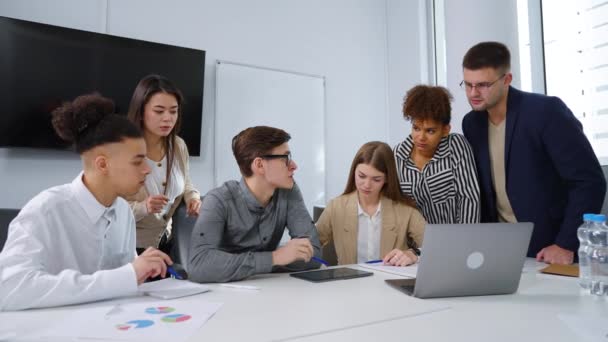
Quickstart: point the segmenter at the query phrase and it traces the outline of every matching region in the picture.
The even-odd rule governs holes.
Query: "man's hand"
[[[151,277],[155,277],[159,275],[163,278],[166,276],[167,265],[172,265],[173,263],[170,257],[161,251],[152,247],[149,247],[133,261],[132,265],[136,273],[138,285],[142,284],[147,279]]]
[[[537,254],[536,259],[538,261],[543,261],[549,264],[560,264],[565,265],[572,264],[574,259],[574,254],[572,251],[564,249],[554,244],[544,248]]]
[[[383,263],[386,265],[397,266],[405,266],[413,264],[417,262],[418,257],[413,251],[409,250],[403,251],[399,249],[394,249],[388,253],[383,259]]]
[[[286,265],[298,260],[302,260],[306,262],[310,261],[310,260],[314,253],[312,245],[308,238],[296,238],[290,240],[286,245],[272,252],[272,260],[273,266],[277,265],[281,266]]]

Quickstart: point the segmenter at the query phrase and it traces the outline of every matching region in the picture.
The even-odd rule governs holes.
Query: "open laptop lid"
[[[481,224],[427,224],[423,244],[423,253],[418,268],[414,296],[421,298],[484,295],[505,294],[512,293],[517,290],[533,228],[533,223],[485,223]]]

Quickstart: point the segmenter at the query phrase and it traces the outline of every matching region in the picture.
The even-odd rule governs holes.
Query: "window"
[[[545,81],[547,95],[560,97],[568,106],[583,125],[586,134],[602,164],[608,164],[608,0],[546,0],[541,2],[542,12],[542,38],[544,50]]]

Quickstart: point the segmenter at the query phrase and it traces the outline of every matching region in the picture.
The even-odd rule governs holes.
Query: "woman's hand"
[[[202,201],[198,198],[191,198],[187,203],[187,215],[198,216]]]
[[[168,202],[168,198],[164,195],[155,195],[153,196],[149,196],[146,200],[146,207],[149,214],[153,214],[160,213],[165,206]]]
[[[418,257],[413,251],[409,250],[403,251],[399,249],[394,249],[388,253],[383,259],[383,263],[386,265],[397,266],[405,266],[413,264],[418,261]]]

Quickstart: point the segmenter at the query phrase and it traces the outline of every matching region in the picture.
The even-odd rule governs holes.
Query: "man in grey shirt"
[[[300,191],[292,178],[297,166],[291,158],[288,143],[290,136],[285,131],[275,128],[263,126],[247,128],[235,136],[232,142],[233,152],[243,177],[240,181],[227,181],[221,186],[212,190],[205,196],[199,218],[193,231],[190,249],[189,272],[190,279],[197,282],[223,282],[239,280],[255,274],[277,271],[297,271],[320,267],[318,263],[310,260],[312,256],[321,257],[320,244],[316,228],[306,208]],[[284,247],[277,248],[286,227],[292,239]]]

